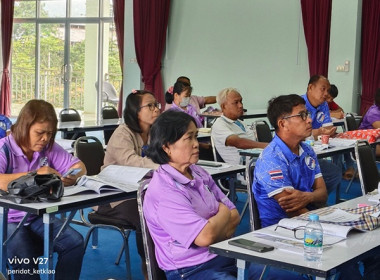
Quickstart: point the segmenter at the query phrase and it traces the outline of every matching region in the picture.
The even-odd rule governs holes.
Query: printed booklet
[[[101,171],[98,175],[90,176],[84,175],[79,178],[74,186],[64,187],[64,196],[68,196],[83,192],[90,191],[95,192],[99,194],[103,191],[111,190],[115,191],[126,192],[138,191],[137,190],[141,181],[152,176],[153,170],[148,168],[143,168],[127,166],[115,165],[109,165]]]

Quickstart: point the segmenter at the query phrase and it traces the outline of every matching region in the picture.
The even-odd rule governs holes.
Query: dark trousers
[[[44,226],[42,217],[38,217],[27,226],[22,226],[8,245],[7,252],[8,264],[11,266],[9,272],[16,280],[23,279],[31,280],[36,279],[40,280],[40,274],[49,273],[39,270],[38,265],[40,259],[43,263],[47,260],[37,258],[43,255]],[[81,270],[84,252],[84,243],[82,235],[69,226],[60,234],[54,245],[53,250],[58,253],[58,260],[53,273],[54,279],[79,279]],[[55,219],[53,226],[53,236],[56,236],[63,223],[60,219]],[[8,223],[8,236],[15,231],[18,223]],[[16,259],[22,262],[14,261]]]
[[[113,217],[122,220],[125,224],[134,226],[136,230],[136,243],[138,252],[144,262],[145,262],[145,254],[144,250],[142,234],[140,220],[138,210],[137,199],[131,199],[125,201],[118,205],[113,208],[108,204],[99,206],[97,212],[102,215]]]

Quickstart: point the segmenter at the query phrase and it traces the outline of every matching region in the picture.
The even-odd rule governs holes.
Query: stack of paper
[[[340,147],[349,147],[354,145],[357,141],[356,139],[352,139],[334,138],[330,138],[329,140],[329,144],[333,146]]]
[[[372,202],[376,202],[379,203],[380,201],[380,194],[375,194],[377,195],[373,195],[369,197],[368,201]]]

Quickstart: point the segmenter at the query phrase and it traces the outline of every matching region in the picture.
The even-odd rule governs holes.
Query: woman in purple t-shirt
[[[0,140],[0,188],[6,192],[9,182],[22,176],[32,171],[42,174],[54,173],[60,176],[71,168],[79,168],[82,170],[76,175],[70,175],[62,179],[64,185],[73,185],[78,177],[86,173],[86,168],[82,162],[68,153],[54,141],[57,128],[57,118],[53,105],[43,100],[30,100],[22,109],[15,124],[12,126],[10,135]],[[12,261],[9,265],[14,279],[40,279],[40,272],[37,264],[34,260],[43,254],[44,234],[44,225],[42,216],[31,215],[25,223],[21,226],[7,246],[7,259]],[[58,260],[54,272],[54,279],[79,279],[84,251],[83,236],[68,225],[54,243],[53,250],[58,253]],[[10,209],[8,215],[8,236],[15,232],[18,225],[25,215],[22,211]],[[53,234],[55,237],[64,223],[59,219],[54,219],[53,224]]]
[[[143,209],[148,228],[155,245],[156,258],[159,266],[165,273],[168,280],[191,279],[236,279],[236,267],[233,259],[215,255],[209,252],[208,246],[216,242],[230,238],[233,234],[240,220],[238,212],[233,204],[221,191],[207,171],[195,164],[199,158],[199,144],[197,140],[197,129],[193,118],[182,112],[168,110],[159,116],[151,128],[151,143],[147,151],[149,157],[160,166],[155,172],[146,192]]]
[[[376,91],[375,96],[375,104],[370,107],[364,115],[364,116],[360,124],[359,129],[376,129],[380,128],[380,89],[379,87]],[[380,147],[378,144],[376,147],[376,157],[380,156]]]
[[[375,95],[375,104],[370,107],[365,114],[359,127],[359,129],[369,129],[380,128],[380,88],[378,88]]]

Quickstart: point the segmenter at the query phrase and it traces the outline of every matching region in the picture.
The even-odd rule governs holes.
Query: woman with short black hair
[[[236,267],[233,259],[215,255],[208,251],[208,246],[216,242],[231,238],[240,220],[238,212],[233,204],[221,191],[207,171],[196,165],[199,158],[199,145],[197,139],[197,128],[194,119],[185,113],[172,110],[169,110],[160,115],[152,126],[151,131],[152,140],[147,152],[148,156],[156,163],[161,164],[154,174],[145,195],[143,209],[147,225],[151,236],[155,244],[156,259],[160,268],[164,270],[168,280],[179,279],[236,279]]]

